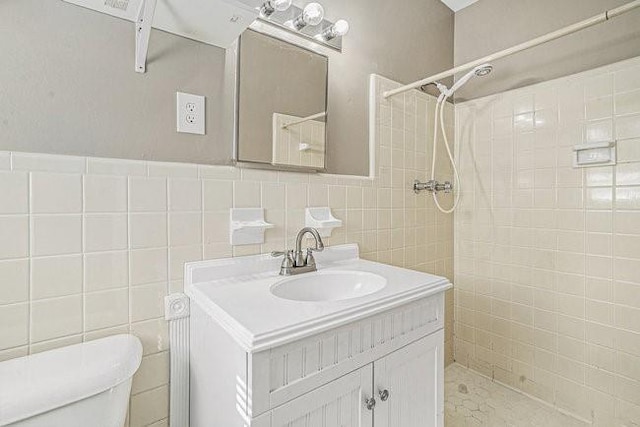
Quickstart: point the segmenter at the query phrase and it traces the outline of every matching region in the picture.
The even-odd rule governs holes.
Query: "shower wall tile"
[[[640,377],[635,366],[640,362],[640,180],[640,57],[600,69],[456,105],[456,136],[463,183],[461,206],[455,217],[455,315],[454,334],[455,360],[600,426],[632,425],[640,420]],[[618,143],[618,165],[578,169],[572,168],[572,145],[614,140]],[[493,122],[493,132],[487,131],[487,121]]]
[[[431,167],[432,122],[435,100],[430,96],[415,91],[387,101],[380,97],[381,92],[400,85],[381,78],[377,80],[378,105],[376,143],[377,164],[375,179],[240,169],[224,166],[187,165],[105,159],[0,152],[0,169],[5,158],[8,170],[0,172],[0,237],[0,344],[0,360],[120,333],[133,333],[142,340],[144,351],[142,366],[134,381],[129,420],[130,425],[165,425],[168,412],[168,333],[164,315],[164,295],[182,291],[184,262],[261,253],[292,247],[297,231],[304,226],[304,207],[328,205],[345,226],[335,230],[325,244],[359,243],[362,257],[453,278],[453,220],[436,210],[430,197],[414,194],[411,188],[414,179],[426,180]],[[265,244],[233,248],[229,243],[229,209],[233,207],[264,207],[266,219],[277,227],[266,232]],[[453,292],[446,295],[446,359],[451,362],[453,349]],[[453,177],[444,150],[440,150],[436,165],[445,180]],[[453,141],[453,106],[446,105],[447,131]],[[504,146],[500,161],[506,165],[512,152]],[[627,322],[634,317],[624,312],[618,321]],[[624,240],[621,247],[633,247],[634,242]],[[507,175],[501,174],[495,178],[505,182]],[[449,206],[450,196],[441,202]]]

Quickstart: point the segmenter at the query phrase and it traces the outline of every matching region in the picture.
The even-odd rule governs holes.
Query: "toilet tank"
[[[117,335],[110,337],[57,349],[0,363],[0,426],[14,423],[81,402],[131,380],[141,361],[142,347],[138,338],[130,335]],[[128,393],[122,403],[126,411]]]

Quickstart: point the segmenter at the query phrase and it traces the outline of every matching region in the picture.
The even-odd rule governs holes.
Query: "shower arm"
[[[606,11],[587,19],[525,42],[451,69],[421,80],[383,93],[385,99],[434,82],[474,68],[485,63],[491,62],[537,46],[604,22],[640,7],[640,0],[635,0],[616,8]]]

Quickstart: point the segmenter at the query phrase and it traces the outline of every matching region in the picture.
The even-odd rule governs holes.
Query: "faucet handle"
[[[271,256],[273,257],[277,257],[284,256],[283,262],[283,266],[288,264],[293,263],[294,257],[294,251],[292,250],[288,250],[284,251],[275,251],[271,252]],[[294,266],[296,264],[294,264],[290,266]]]
[[[281,266],[280,271],[280,275],[286,276],[291,274],[291,270],[296,266],[292,250],[288,250],[286,251],[275,251],[271,253],[271,256],[274,257],[284,256]]]
[[[316,265],[315,259],[313,255],[313,252],[317,250],[312,248],[307,248],[306,256],[306,260],[305,265],[312,267],[315,267]]]

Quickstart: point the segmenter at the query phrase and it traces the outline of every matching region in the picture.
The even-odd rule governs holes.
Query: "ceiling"
[[[455,12],[456,12],[474,3],[479,0],[440,0],[444,3],[451,9]]]

